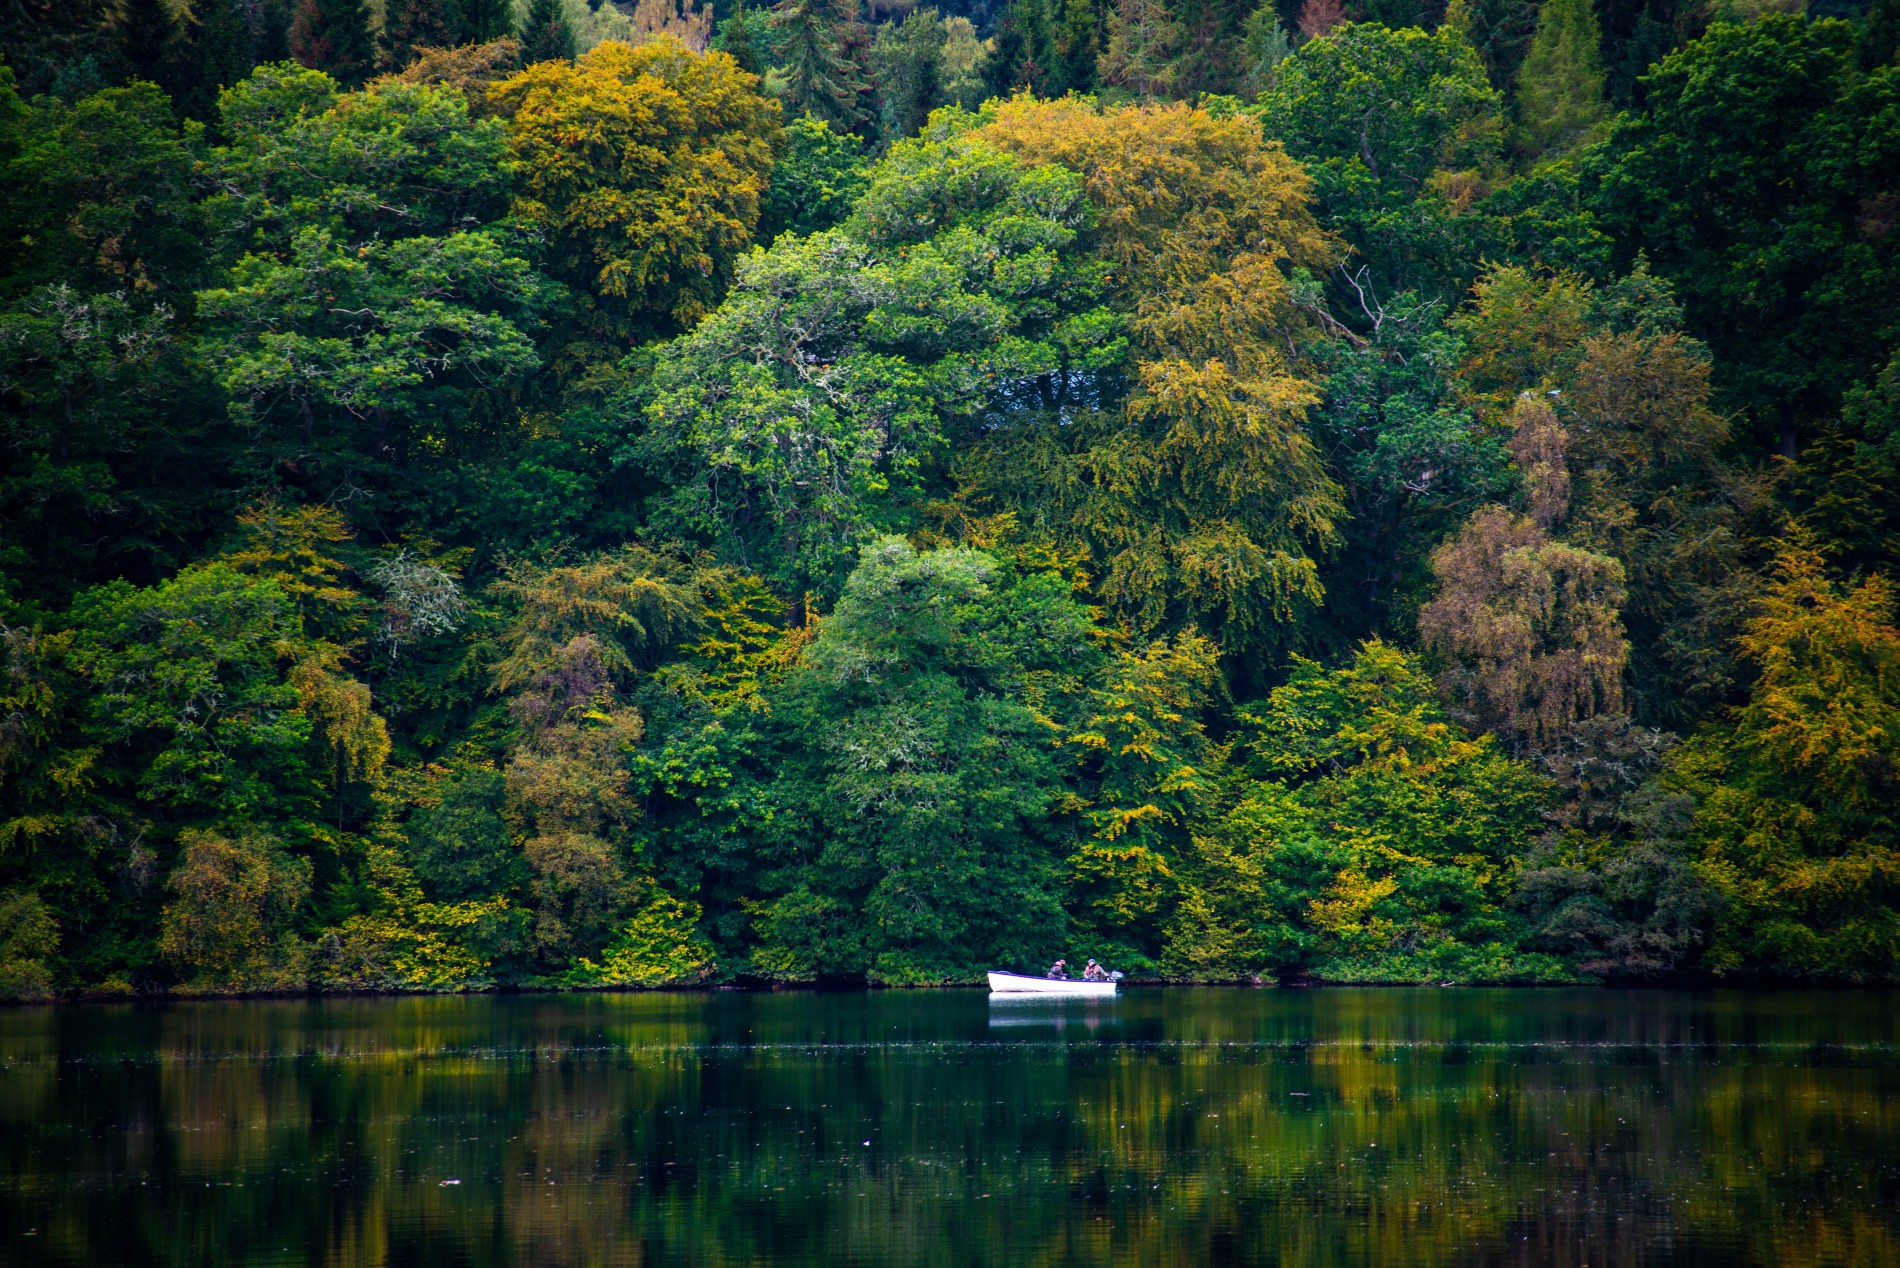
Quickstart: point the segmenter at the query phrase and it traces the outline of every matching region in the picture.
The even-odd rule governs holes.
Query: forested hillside
[[[0,23],[0,996],[840,981],[930,985],[1091,954],[1141,977],[1392,982],[1900,979],[1900,59],[1900,3],[1802,12],[1764,0],[1322,0],[1250,10],[1242,0],[1000,0],[935,11],[900,0],[783,0],[771,9],[607,0],[20,0]]]

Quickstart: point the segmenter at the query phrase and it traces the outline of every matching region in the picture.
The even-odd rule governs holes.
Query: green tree
[[[434,902],[462,902],[510,892],[526,881],[525,859],[513,840],[502,814],[506,790],[504,775],[490,768],[476,768],[449,775],[431,795],[431,803],[420,806],[404,825],[416,874]]]
[[[195,9],[190,27],[189,72],[184,90],[174,94],[175,103],[187,118],[209,122],[217,118],[217,99],[220,93],[246,76],[254,66],[251,32],[243,10],[234,0],[205,0]]]
[[[375,54],[368,8],[364,0],[299,0],[290,28],[289,45],[291,55],[303,66],[328,73],[347,87],[359,86],[374,69]]]
[[[55,993],[56,985],[51,966],[59,948],[59,927],[37,894],[11,890],[0,894],[0,998],[10,1002],[18,1001],[37,1002],[50,998]]]
[[[785,237],[741,265],[732,296],[701,327],[663,352],[656,370],[648,451],[674,487],[661,508],[668,529],[717,543],[724,557],[772,578],[793,594],[812,588],[835,593],[861,544],[883,529],[901,525],[911,503],[941,478],[951,428],[967,424],[997,393],[1097,355],[1096,346],[1114,337],[1089,302],[1099,291],[1099,270],[1073,262],[1067,251],[1090,214],[1077,178],[1059,169],[1034,170],[967,138],[901,142],[878,167],[856,213],[839,229],[805,238]]]
[[[1458,397],[1454,373],[1464,353],[1463,341],[1447,328],[1441,308],[1403,293],[1370,311],[1371,336],[1332,339],[1316,345],[1314,359],[1327,373],[1313,427],[1350,513],[1342,524],[1343,548],[1321,566],[1327,593],[1326,619],[1346,630],[1395,632],[1406,627],[1430,591],[1429,555],[1477,502],[1503,495],[1510,485],[1509,456],[1496,433],[1482,425]]]
[[[1856,46],[1862,68],[1869,71],[1892,64],[1900,50],[1900,6],[1896,6],[1892,0],[1872,0],[1864,14]]]
[[[95,76],[101,63],[110,60],[113,6],[108,0],[43,0],[37,3],[13,5],[0,13],[0,47],[6,50],[9,89],[17,82],[29,98],[49,91],[78,68],[89,64]]]
[[[1459,237],[1477,226],[1451,213],[1447,178],[1490,168],[1499,157],[1503,132],[1500,95],[1490,87],[1474,50],[1455,30],[1389,29],[1375,25],[1349,24],[1308,42],[1277,68],[1273,89],[1260,100],[1261,119],[1269,137],[1282,141],[1311,172],[1319,208],[1371,264],[1374,284],[1389,295],[1409,288],[1429,297],[1463,290],[1470,266],[1452,262],[1482,254]]]
[[[515,35],[514,8],[510,0],[461,0],[460,11],[459,42],[482,44]]]
[[[1292,40],[1273,5],[1263,5],[1247,16],[1242,27],[1241,43],[1243,68],[1239,86],[1243,98],[1252,101],[1271,87],[1278,67],[1293,51]]]
[[[1063,927],[1053,816],[1064,795],[1054,756],[1056,733],[1035,704],[1065,690],[1063,680],[1088,663],[1091,647],[1087,617],[1063,580],[1047,574],[1013,578],[980,552],[945,550],[918,553],[898,538],[867,545],[834,612],[824,622],[779,695],[774,715],[810,741],[809,753],[788,767],[784,792],[818,828],[818,838],[787,876],[788,890],[761,914],[766,939],[753,956],[754,972],[796,979],[853,972],[896,984],[971,980],[992,964],[1033,964],[1059,945]],[[840,922],[850,925],[851,937],[837,937]]]
[[[740,3],[729,17],[720,22],[711,47],[732,57],[742,72],[763,77],[769,68],[769,32],[767,12]]]
[[[1706,35],[1666,58],[1649,77],[1645,106],[1612,129],[1598,180],[1600,211],[1626,257],[1644,251],[1656,272],[1676,286],[1692,332],[1714,352],[1716,401],[1724,409],[1745,411],[1746,435],[1792,459],[1799,452],[1804,425],[1835,416],[1844,390],[1871,375],[1886,358],[1886,298],[1900,283],[1900,238],[1868,232],[1861,209],[1886,205],[1899,196],[1900,80],[1892,67],[1864,75],[1854,57],[1853,29],[1843,22],[1774,15],[1745,26],[1717,23]]]
[[[554,59],[572,59],[578,50],[575,35],[568,23],[560,0],[533,0],[525,16],[520,33],[523,61],[531,63]]]
[[[225,95],[225,127],[234,142],[213,157],[224,189],[211,210],[219,222],[248,247],[219,285],[198,295],[205,359],[272,463],[318,481],[352,471],[389,480],[421,440],[419,430],[475,427],[485,394],[518,384],[541,363],[533,335],[555,296],[506,229],[479,224],[505,207],[504,140],[497,120],[470,120],[465,99],[453,89],[389,82],[338,99],[322,74],[265,69]],[[378,137],[373,161],[352,147]]]
[[[1517,87],[1517,107],[1524,147],[1533,155],[1556,156],[1597,140],[1610,118],[1604,98],[1604,72],[1600,48],[1601,37],[1593,5],[1586,0],[1549,0],[1539,8],[1535,35],[1520,72]]]
[[[1203,839],[1200,867],[1189,872],[1199,895],[1185,904],[1172,940],[1175,958],[1230,971],[1310,971],[1330,980],[1437,981],[1561,980],[1566,971],[1555,958],[1524,949],[1525,928],[1507,912],[1514,890],[1512,859],[1546,799],[1546,787],[1530,769],[1507,758],[1490,735],[1472,739],[1446,718],[1419,663],[1396,648],[1371,641],[1336,671],[1299,658],[1288,681],[1256,709],[1244,711],[1243,745],[1261,782],[1246,791],[1225,822]]]
[[[812,114],[848,132],[857,127],[864,117],[858,102],[866,88],[858,65],[848,54],[849,36],[857,24],[857,6],[850,0],[777,0],[768,21],[776,68],[784,80],[786,101],[793,111]]]
[[[318,812],[324,801],[322,772],[312,763],[313,721],[303,713],[290,671],[299,662],[325,656],[308,638],[290,600],[273,580],[244,576],[225,563],[191,567],[159,586],[144,590],[119,581],[82,594],[70,617],[77,636],[70,660],[83,679],[99,693],[88,704],[101,738],[112,744],[119,778],[141,797],[180,814],[266,822]]]
[[[1085,786],[1093,790],[1085,816],[1093,830],[1069,858],[1071,916],[1095,937],[1112,940],[1117,958],[1157,953],[1160,929],[1175,904],[1175,870],[1189,851],[1191,835],[1212,810],[1225,753],[1204,734],[1203,719],[1219,688],[1218,648],[1192,631],[1121,654],[1105,666],[1087,692],[1080,721],[1065,742],[1086,757]]]
[[[880,104],[880,135],[888,142],[918,134],[933,110],[946,103],[942,59],[947,36],[945,25],[935,9],[927,8],[908,13],[901,21],[881,26],[870,50]]]
[[[764,201],[757,236],[761,243],[769,244],[784,232],[808,234],[832,228],[847,216],[871,183],[862,142],[854,134],[841,134],[809,113],[789,122],[785,127]]]

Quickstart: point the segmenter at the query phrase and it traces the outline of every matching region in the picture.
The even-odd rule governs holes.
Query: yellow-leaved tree
[[[634,48],[619,42],[601,43],[571,63],[553,60],[531,66],[494,87],[491,98],[509,121],[509,144],[519,183],[515,214],[549,235],[551,269],[591,300],[589,336],[610,344],[690,327],[721,300],[735,260],[751,245],[771,167],[781,108],[759,92],[759,81],[724,52],[694,53],[668,38]]]
[[[1690,834],[1704,875],[1727,902],[1714,931],[1708,962],[1715,971],[1886,983],[1900,981],[1900,839],[1894,812],[1900,775],[1900,627],[1896,627],[1892,583],[1882,575],[1845,583],[1831,578],[1811,538],[1798,531],[1782,543],[1772,579],[1738,645],[1760,673],[1747,703],[1736,710],[1731,727],[1710,728],[1690,741],[1673,763],[1667,779],[1698,802]]]
[[[1293,341],[1304,322],[1291,278],[1298,269],[1326,269],[1341,250],[1312,214],[1310,183],[1297,164],[1248,117],[1223,118],[1181,104],[1102,109],[1083,101],[1041,102],[1020,98],[989,108],[974,135],[1030,164],[1063,167],[1079,175],[1096,216],[1088,246],[1104,271],[1128,361],[1066,388],[1053,409],[1015,411],[968,453],[957,472],[962,500],[980,513],[1014,511],[1028,536],[1087,551],[1104,605],[1140,636],[1197,625],[1230,651],[1247,649],[1322,595],[1313,556],[1335,543],[1339,494],[1304,426],[1318,393],[1292,366]]]

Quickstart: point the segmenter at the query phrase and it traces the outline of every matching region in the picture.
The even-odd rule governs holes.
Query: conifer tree
[[[769,41],[765,14],[756,9],[748,9],[742,2],[730,17],[721,22],[712,47],[730,54],[744,72],[763,76],[766,70]]]
[[[534,0],[527,13],[520,33],[523,61],[528,64],[551,60],[569,60],[576,54],[575,34],[567,21],[560,0]]]
[[[243,79],[253,66],[250,37],[243,15],[232,0],[199,0],[189,34],[189,81],[177,103],[187,117],[207,121],[214,119],[219,91]]]
[[[1341,0],[1304,0],[1300,10],[1297,26],[1304,38],[1311,39],[1323,36],[1345,21],[1345,13]]]
[[[347,86],[359,85],[373,69],[374,53],[367,7],[363,0],[301,0],[291,24],[290,51],[293,58],[304,66],[325,71]]]
[[[946,37],[944,25],[934,8],[916,10],[899,21],[885,24],[880,30],[871,52],[882,106],[882,134],[888,142],[914,135],[923,127],[931,110],[943,104],[941,65],[942,52]]]
[[[513,14],[510,0],[464,0],[459,42],[484,43],[514,34]]]
[[[385,62],[391,69],[400,70],[413,60],[418,49],[426,47],[450,47],[456,44],[459,25],[458,16],[452,7],[454,0],[389,0],[383,35]]]
[[[1175,70],[1174,60],[1179,51],[1183,31],[1164,0],[1117,0],[1108,20],[1108,42],[1098,64],[1101,82],[1119,86],[1143,97],[1167,97],[1174,84]]]
[[[1008,96],[1025,87],[1039,96],[1050,96],[1052,37],[1046,0],[1014,0],[993,39],[991,52],[985,67],[985,77],[992,96]]]
[[[1591,0],[1547,0],[1539,15],[1532,46],[1521,69],[1518,87],[1518,104],[1523,145],[1533,154],[1562,154],[1586,142],[1607,123],[1608,113],[1604,98],[1605,73],[1600,50],[1600,30]]]
[[[126,0],[115,24],[118,56],[128,78],[156,83],[168,89],[173,87],[174,71],[180,35],[177,24],[163,0]]]
[[[777,46],[779,63],[787,82],[787,104],[792,113],[808,112],[845,130],[850,132],[863,118],[856,102],[864,87],[856,65],[840,52],[857,22],[853,0],[779,0],[768,22]]]
[[[1098,82],[1098,65],[1103,43],[1103,23],[1094,0],[1061,0],[1059,13],[1051,29],[1052,94],[1059,92],[1087,93],[1094,90]]]
[[[1857,41],[1857,52],[1863,69],[1869,71],[1893,64],[1900,53],[1900,0],[1871,0],[1864,14]]]
[[[1273,5],[1263,5],[1244,21],[1242,31],[1242,56],[1243,66],[1241,86],[1244,99],[1251,100],[1271,87],[1274,73],[1279,64],[1292,53],[1292,42]]]
[[[251,57],[254,64],[276,63],[291,60],[289,36],[293,15],[293,7],[289,0],[256,0],[247,9],[246,18],[251,40]]]

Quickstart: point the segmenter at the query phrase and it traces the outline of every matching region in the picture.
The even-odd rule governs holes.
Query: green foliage
[[[1837,21],[1773,15],[1747,25],[1716,24],[1702,38],[1664,59],[1648,79],[1645,107],[1613,128],[1599,177],[1602,214],[1627,256],[1641,250],[1681,296],[1690,332],[1707,341],[1715,357],[1717,398],[1726,408],[1746,410],[1750,433],[1765,450],[1771,440],[1789,459],[1798,453],[1804,423],[1833,415],[1845,386],[1868,377],[1885,361],[1891,335],[1884,302],[1900,282],[1898,239],[1864,216],[1899,197],[1900,79],[1891,67],[1864,75],[1854,57],[1852,27]]]
[[[698,905],[658,893],[646,901],[616,940],[603,951],[600,965],[581,958],[572,978],[577,984],[609,986],[674,986],[704,981],[717,967],[713,949],[697,928],[701,915]]]
[[[1532,153],[1554,157],[1600,138],[1610,115],[1604,100],[1604,72],[1600,49],[1600,33],[1593,6],[1585,0],[1550,0],[1538,10],[1536,33],[1519,75],[1517,104],[1523,143]]]
[[[1780,551],[1773,579],[1739,644],[1760,675],[1747,703],[1736,711],[1731,725],[1707,731],[1686,747],[1670,772],[1670,784],[1696,800],[1690,835],[1709,883],[1726,901],[1707,959],[1714,971],[1888,983],[1900,976],[1900,863],[1892,811],[1893,772],[1900,757],[1900,630],[1895,630],[1892,587],[1884,576],[1842,585],[1830,579],[1811,544],[1797,536]]]
[[[869,166],[864,157],[862,142],[851,134],[841,134],[808,113],[786,124],[763,206],[757,236],[761,243],[769,244],[782,233],[810,234],[833,228],[847,217],[869,184]]]
[[[947,549],[920,553],[896,538],[868,545],[843,594],[778,694],[774,720],[807,739],[809,747],[787,754],[793,770],[780,778],[816,837],[787,872],[788,891],[761,914],[766,939],[754,957],[754,970],[775,978],[857,973],[894,984],[966,980],[983,963],[1029,965],[1053,951],[1063,926],[1052,815],[1065,800],[1054,752],[1058,734],[1048,714],[1092,655],[1086,615],[1059,579],[1045,574],[1013,578],[980,552]]]
[[[1304,45],[1277,68],[1273,88],[1260,99],[1261,120],[1268,134],[1310,167],[1319,208],[1372,264],[1383,290],[1460,291],[1470,274],[1446,264],[1477,255],[1462,218],[1454,215],[1449,180],[1463,173],[1484,173],[1500,156],[1503,133],[1500,95],[1489,85],[1475,51],[1455,30],[1390,29],[1350,23]]]
[[[38,894],[16,891],[0,892],[0,1000],[37,1002],[53,996],[55,984],[48,962],[57,954],[60,929]]]
[[[365,0],[298,0],[289,32],[289,52],[302,66],[326,72],[346,86],[356,87],[367,78],[374,66],[374,46],[371,31],[369,10]]]
[[[518,889],[526,879],[524,862],[500,813],[504,806],[505,780],[498,771],[477,768],[446,777],[432,804],[418,809],[404,825],[416,876],[432,901],[461,902]]]
[[[310,479],[341,478],[344,472],[385,474],[393,458],[430,448],[429,439],[480,425],[485,399],[517,385],[541,363],[533,336],[556,295],[504,224],[463,229],[467,217],[495,216],[505,196],[502,125],[470,118],[464,97],[450,88],[389,82],[340,98],[321,74],[268,67],[224,96],[224,126],[234,143],[213,155],[224,189],[213,208],[227,233],[246,248],[218,285],[196,297],[205,328],[203,355],[239,420],[269,463],[293,465]]]
[[[1508,486],[1508,456],[1497,434],[1481,426],[1458,398],[1454,373],[1464,355],[1463,340],[1446,328],[1441,309],[1405,293],[1378,308],[1370,338],[1335,340],[1321,346],[1315,358],[1326,371],[1322,407],[1315,416],[1315,435],[1348,502],[1343,547],[1322,571],[1330,620],[1362,629],[1402,630],[1426,597],[1430,553],[1455,527],[1459,513],[1474,501],[1503,493]]]
[[[1331,671],[1299,659],[1288,682],[1250,713],[1245,746],[1264,777],[1200,846],[1200,901],[1173,930],[1171,952],[1176,959],[1231,971],[1308,970],[1332,980],[1560,981],[1567,973],[1560,960],[1524,948],[1524,929],[1506,910],[1515,886],[1513,859],[1538,823],[1547,786],[1527,768],[1507,758],[1490,736],[1473,740],[1447,719],[1416,659],[1379,642],[1363,644],[1348,666]]]
[[[1859,26],[1778,16],[1713,24],[1691,7],[1454,0],[1435,31],[1417,0],[1255,9],[1215,0],[1028,0],[870,21],[830,0],[725,15],[683,9],[556,4],[474,0],[329,1],[55,6],[32,0],[0,16],[0,497],[0,996],[855,980],[940,984],[1090,951],[1138,974],[1418,982],[1757,977],[1894,981],[1892,569],[1900,562],[1900,383],[1893,324],[1896,88],[1882,3]]]
[[[855,215],[837,230],[779,242],[741,265],[730,300],[698,329],[663,353],[655,373],[654,446],[677,474],[667,519],[795,592],[808,587],[835,592],[861,543],[881,529],[901,526],[900,508],[941,471],[950,429],[1014,384],[1114,355],[1114,322],[1099,307],[1100,271],[1068,250],[1092,216],[1077,178],[1055,168],[1032,169],[967,137],[900,143],[877,169]]]
[[[572,59],[577,51],[576,37],[566,18],[561,0],[533,0],[524,18],[520,32],[523,60],[529,64],[554,59]]]
[[[848,133],[864,119],[858,101],[867,89],[851,47],[856,31],[856,6],[839,0],[777,0],[767,21],[775,69],[785,84],[785,97],[793,110],[819,118]]]
[[[70,617],[76,636],[70,655],[73,667],[95,692],[88,704],[94,727],[142,799],[163,807],[241,821],[307,814],[320,803],[320,775],[310,759],[311,721],[301,713],[290,670],[296,663],[324,655],[305,635],[292,603],[274,581],[244,576],[224,562],[196,565],[151,590],[114,582],[80,595]]]
[[[1124,652],[1104,667],[1085,699],[1080,723],[1066,741],[1087,756],[1094,796],[1084,816],[1093,829],[1069,860],[1072,912],[1080,926],[1128,946],[1155,945],[1158,921],[1174,899],[1173,865],[1186,854],[1190,831],[1210,809],[1223,752],[1207,740],[1201,724],[1219,680],[1216,647],[1191,631],[1170,640],[1163,639],[1138,652]]]

